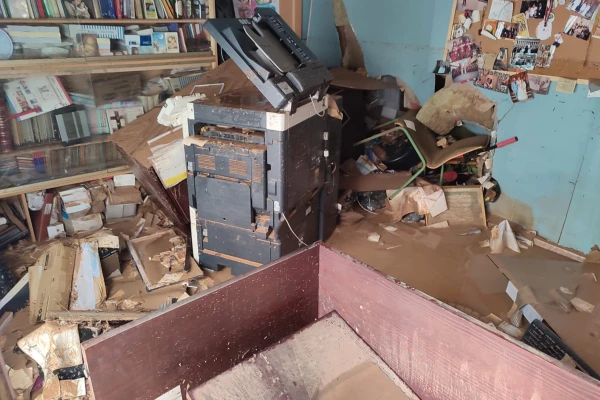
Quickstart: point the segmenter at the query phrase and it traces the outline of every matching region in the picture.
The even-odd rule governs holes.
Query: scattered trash
[[[369,233],[367,237],[367,240],[373,242],[378,243],[380,239],[380,235],[378,233],[372,232],[373,233]]]
[[[498,330],[502,331],[503,332],[516,339],[520,340],[524,333],[524,331],[520,328],[514,327],[511,323],[504,321],[497,325]]]
[[[492,254],[498,254],[503,253],[506,247],[514,251],[515,252],[520,253],[520,249],[517,243],[517,241],[508,221],[506,220],[501,222],[491,230],[490,246]]]
[[[476,228],[470,230],[469,231],[458,233],[459,236],[466,236],[473,235],[477,235],[481,233],[481,230]]]
[[[447,221],[442,221],[444,222],[435,223],[437,224],[428,225],[422,228],[423,229],[438,229],[449,228],[449,225]]]
[[[398,228],[393,226],[385,226],[385,228],[384,229],[389,232],[394,232],[398,230]]]
[[[402,190],[399,194],[389,201],[393,216],[392,221],[400,221],[406,215],[412,212],[422,215],[429,214],[433,216],[437,216],[448,209],[444,192],[440,186],[434,185],[428,185],[424,186],[408,187]],[[389,190],[387,193],[388,196],[392,196],[396,190]]]
[[[593,312],[595,306],[581,299],[576,297],[576,298],[571,299],[571,304],[580,312],[585,312],[589,313]]]

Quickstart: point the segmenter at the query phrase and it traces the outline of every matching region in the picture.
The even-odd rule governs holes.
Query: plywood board
[[[442,222],[447,221],[450,227],[461,226],[470,227],[485,228],[487,224],[482,188],[481,186],[449,186],[443,188],[446,199],[448,210],[434,217],[427,215],[426,220],[427,225],[431,225]]]
[[[592,38],[596,25],[595,21],[590,37],[587,41],[563,33],[562,37],[564,41],[556,50],[550,68],[541,68],[537,67],[529,73],[554,77],[561,77],[586,80],[592,78],[600,78],[600,39]],[[471,25],[468,34],[473,35],[477,43],[481,43],[483,52],[497,54],[501,47],[508,47],[509,58],[513,48],[514,40],[502,39],[494,40],[479,34],[483,23],[488,16],[492,0],[489,0],[487,9],[482,15],[481,21]],[[567,9],[570,0],[566,0],[565,5],[560,5],[553,10],[554,18],[551,23],[551,35],[548,39],[540,41],[540,45],[552,45],[555,34],[563,31],[570,16],[577,16],[578,14]],[[536,38],[538,26],[543,19],[528,18],[527,21],[529,33],[532,38]],[[450,33],[453,24],[458,22],[462,11],[455,11],[450,22]],[[515,0],[513,15],[519,14],[523,0]],[[457,1],[453,2],[455,9]]]
[[[356,334],[336,313],[332,313],[272,347],[260,353],[198,387],[190,391],[190,398],[207,400],[228,398],[235,399],[273,399],[285,397],[296,400],[359,400],[368,399],[391,400],[419,400],[414,394],[397,376]]]
[[[313,322],[317,318],[318,262],[318,248],[314,247],[294,257],[282,257],[268,268],[263,267],[208,290],[199,295],[113,330],[83,343],[84,355],[95,400],[134,399],[145,399],[152,400],[178,385],[195,387],[232,367],[243,360]]]

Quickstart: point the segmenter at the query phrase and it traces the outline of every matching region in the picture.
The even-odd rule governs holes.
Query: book
[[[4,91],[13,116],[19,121],[23,120],[70,105],[72,102],[68,94],[65,90],[59,78],[52,76],[45,76],[41,77],[31,77],[10,81],[4,84]]]
[[[179,40],[180,45],[181,49],[181,52],[185,53],[187,52],[187,48],[185,42],[185,38],[184,33],[182,28],[178,28]]]
[[[93,34],[89,34],[77,34],[78,52],[80,57],[96,57],[100,56],[100,54],[97,35]]]
[[[11,18],[31,18],[33,14],[30,14],[28,4],[26,1],[14,0],[6,0],[6,4]]]
[[[57,113],[54,115],[56,124],[55,128],[60,135],[62,141],[66,143],[70,143],[90,136],[90,131],[85,110],[72,110],[74,111]]]
[[[63,4],[66,14],[67,18],[74,18],[89,19],[91,18],[91,14],[87,4],[81,0],[63,0],[62,4]]]
[[[54,197],[54,193],[50,191],[46,191],[44,198],[42,207],[39,211],[35,211],[31,213],[31,217],[33,224],[33,229],[36,237],[38,241],[42,242],[48,238],[47,228],[50,222]]]
[[[102,18],[116,19],[116,16],[113,1],[111,0],[99,0],[100,6],[100,8],[102,12]]]
[[[111,109],[107,109],[106,112],[109,123],[110,128],[112,133],[121,128],[125,126],[134,120],[139,116],[144,115],[143,107],[139,106],[137,107],[119,108]]]
[[[174,32],[166,32],[164,34],[166,41],[166,52],[169,53],[179,53],[179,48],[178,33]]]
[[[67,14],[62,2],[62,0],[56,0],[56,3],[58,8],[59,14],[61,18],[66,18],[67,16]]]
[[[46,14],[44,8],[42,0],[36,0],[36,6],[38,10],[39,16],[39,18],[46,18]]]
[[[161,32],[154,32],[152,35],[152,42],[153,50],[154,54],[162,54],[167,52],[165,33]]]
[[[63,35],[69,38],[75,39],[77,35],[82,33],[95,34],[99,38],[118,39],[116,40],[123,39],[124,35],[124,27],[120,26],[102,25],[89,25],[85,24],[81,25],[77,24],[65,24],[61,26]],[[104,8],[102,8],[103,12],[104,14]]]
[[[105,134],[110,134],[111,132],[106,111],[100,108],[96,108],[86,107],[86,114],[88,121],[89,128],[92,135]],[[121,105],[118,105],[114,108],[121,107]]]
[[[117,19],[122,19],[123,17],[121,4],[121,0],[113,0],[115,15]]]
[[[156,11],[156,5],[154,1],[155,0],[143,0],[144,12],[144,17],[147,19],[158,19],[158,17]]]
[[[145,18],[143,11],[143,1],[145,0],[134,0],[135,6],[136,14],[140,19]]]

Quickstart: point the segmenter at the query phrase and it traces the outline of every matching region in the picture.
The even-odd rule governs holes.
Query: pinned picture
[[[490,11],[489,9],[488,19],[509,22],[511,21],[513,13],[514,3],[509,0],[491,0]]]
[[[547,0],[539,1],[523,1],[521,5],[520,13],[526,14],[527,18],[536,19],[543,19],[545,16],[548,4]]]
[[[517,25],[517,36],[522,37],[530,37],[528,27],[526,14],[522,13],[516,15],[512,17],[512,23],[518,24]]]
[[[551,81],[550,77],[534,76],[529,76],[529,82],[530,88],[533,93],[541,95],[548,95],[550,87]]]
[[[579,38],[579,39],[588,40],[590,36],[593,25],[592,21],[576,16],[570,16],[565,27],[564,32],[565,34]]]
[[[455,62],[464,59],[469,58],[473,56],[473,47],[474,43],[472,35],[464,35],[463,37],[455,39],[449,41],[448,46],[449,51],[448,55],[451,62]]]
[[[495,70],[504,71],[508,71],[508,48],[500,48],[495,60],[493,69]]]
[[[499,21],[497,25],[496,33],[495,34],[496,38],[501,39],[508,39],[512,40],[516,39],[519,28],[517,24],[507,22]]]
[[[452,39],[455,39],[463,37],[465,34],[466,29],[465,28],[462,24],[458,23],[457,24],[453,24],[452,37]]]
[[[483,10],[486,8],[488,1],[486,0],[458,0],[457,5],[457,10],[461,11],[470,10]]]
[[[538,53],[536,61],[536,67],[541,68],[549,68],[551,64],[553,53],[553,45],[541,45],[538,50]]]
[[[600,26],[598,26],[595,31],[593,35],[593,38],[600,38]]]
[[[580,14],[583,18],[588,19],[595,19],[594,16],[600,5],[600,0],[570,0],[568,6],[567,4],[567,9],[574,12]]]
[[[540,40],[531,38],[517,38],[514,43],[514,47],[513,48],[509,66],[511,68],[527,70],[532,70],[536,67],[536,62]]]
[[[454,83],[462,83],[472,81],[478,78],[479,72],[477,61],[477,57],[473,57],[464,59],[451,63],[451,68],[452,78]]]
[[[485,89],[491,90],[502,93],[508,93],[508,87],[510,75],[502,72],[486,70],[481,70],[479,77],[474,83],[475,86]]]
[[[528,78],[528,75],[526,71],[521,72],[510,76],[509,81],[509,90],[511,99],[514,103],[523,102],[528,100],[533,99],[533,94],[531,90]]]
[[[451,66],[449,61],[439,60],[436,62],[436,66],[433,72],[436,74],[445,75],[450,73],[451,71]]]

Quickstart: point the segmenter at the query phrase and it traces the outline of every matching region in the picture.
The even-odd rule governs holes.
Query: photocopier
[[[341,120],[327,116],[330,97],[326,94],[332,77],[326,66],[322,64],[274,10],[257,8],[253,19],[215,19],[207,22],[204,27],[253,83],[242,89],[187,104],[186,117],[183,121],[185,149],[194,257],[203,267],[215,270],[230,266],[234,275],[239,275],[319,240],[327,239],[335,228],[338,212],[337,201],[341,130]]]

